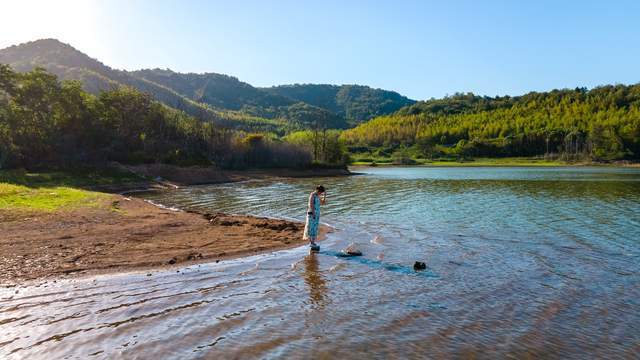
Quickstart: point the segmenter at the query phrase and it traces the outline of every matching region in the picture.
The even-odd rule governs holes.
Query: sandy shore
[[[103,206],[45,213],[32,213],[0,212],[0,285],[7,286],[26,280],[54,278],[72,275],[150,269],[200,262],[207,262],[303,245],[302,236],[304,224],[288,221],[255,217],[220,214],[202,214],[164,209],[139,199],[112,194]]]

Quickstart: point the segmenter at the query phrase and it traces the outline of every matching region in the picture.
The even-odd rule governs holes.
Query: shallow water
[[[191,187],[147,197],[164,205],[195,209],[303,219],[307,194],[314,184],[323,183],[329,190],[327,206],[323,207],[322,220],[338,229],[322,243],[322,253],[310,256],[304,248],[164,272],[113,275],[0,290],[0,358],[311,358],[358,357],[445,358],[475,355],[482,358],[535,356],[561,358],[638,358],[640,344],[640,169],[603,168],[362,168],[365,175],[342,178],[299,179]],[[336,252],[353,241],[364,253],[363,258],[338,258]],[[415,272],[411,266],[415,260],[427,262],[427,271]]]

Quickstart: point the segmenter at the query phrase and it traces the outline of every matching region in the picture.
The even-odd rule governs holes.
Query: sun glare
[[[100,48],[95,40],[97,35],[97,23],[100,5],[98,1],[67,0],[61,1],[44,1],[22,0],[20,1],[9,1],[2,4],[3,10],[0,16],[0,48],[44,38],[55,38],[82,48],[89,52]]]

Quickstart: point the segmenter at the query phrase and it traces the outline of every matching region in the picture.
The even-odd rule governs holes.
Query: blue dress
[[[317,237],[319,227],[320,211],[320,200],[319,196],[315,192],[310,195],[309,204],[307,211],[306,223],[305,226],[303,239],[306,240],[315,241]],[[308,213],[310,212],[314,212],[315,216]]]

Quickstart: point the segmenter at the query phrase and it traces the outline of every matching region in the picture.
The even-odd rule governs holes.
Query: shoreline
[[[185,186],[224,184],[254,180],[268,180],[280,178],[336,177],[356,175],[346,168],[312,169],[260,169],[238,170],[221,170],[216,168],[195,166],[191,167],[183,167],[161,164],[139,165],[125,165],[117,164],[116,167],[142,178],[151,179],[137,183],[125,183],[112,186],[94,186],[89,188],[92,190],[123,194],[130,194],[138,192],[173,189]]]
[[[43,215],[36,218],[8,219],[0,214],[0,230],[5,236],[0,242],[2,261],[0,276],[0,288],[14,287],[22,283],[77,278],[103,274],[166,270],[195,264],[215,262],[298,247],[307,244],[302,238],[304,223],[294,221],[255,216],[220,213],[205,213],[171,209],[155,205],[142,199],[117,195],[111,195],[118,209],[107,212],[96,209],[92,211],[67,211]],[[323,241],[332,229],[324,224],[320,230],[319,241]]]
[[[125,166],[119,165],[120,170],[125,170],[138,177],[147,179],[142,181],[103,185],[94,185],[86,186],[86,190],[125,195],[133,195],[138,192],[163,191],[180,188],[185,186],[212,185],[258,180],[270,180],[280,178],[336,177],[358,175],[346,169],[321,169],[299,170],[282,169],[264,170],[249,170],[245,171],[235,170],[221,170],[198,167],[190,167],[186,168],[166,165],[138,166]]]
[[[216,212],[210,213],[168,208],[124,193],[134,194],[138,191],[168,191],[172,188],[191,185],[164,180],[92,187],[91,191],[101,191],[101,199],[97,205],[67,208],[52,211],[14,210],[0,210],[0,233],[4,234],[0,241],[0,288],[14,287],[22,283],[43,282],[105,274],[164,270],[196,264],[214,262],[303,246],[307,242],[301,239],[305,223],[290,220]],[[260,171],[229,173],[224,174],[225,181],[211,182],[216,184],[257,179],[272,179],[280,177],[321,176],[344,176],[352,174],[347,170],[328,174],[323,170],[311,172],[282,172]],[[322,224],[318,241],[323,240],[332,229]]]
[[[492,161],[488,162],[484,161],[468,161],[462,162],[450,161],[435,161],[431,163],[400,164],[367,162],[358,162],[350,165],[349,168],[370,167],[422,167],[426,168],[467,167],[471,168],[476,167],[487,167],[491,168],[506,167],[531,167],[548,168],[571,167],[579,168],[582,167],[599,167],[622,168],[640,168],[640,163],[636,162],[618,162],[614,163],[592,162],[578,162],[574,163],[551,161],[540,161],[530,160],[532,161],[508,162]]]

